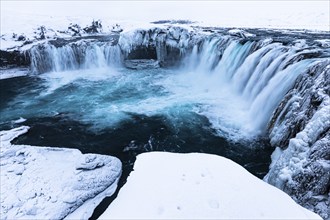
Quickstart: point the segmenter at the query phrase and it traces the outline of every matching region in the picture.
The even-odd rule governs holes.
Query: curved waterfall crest
[[[270,38],[259,39],[238,37],[225,34],[215,34],[207,35],[178,27],[171,27],[167,29],[155,28],[147,30],[142,29],[121,33],[117,41],[100,41],[88,39],[84,39],[58,46],[49,42],[32,47],[29,52],[32,72],[39,73],[50,71],[65,71],[69,70],[125,66],[126,60],[137,59],[152,59],[161,66],[176,65],[181,66],[182,71],[203,73],[207,78],[211,73],[220,83],[226,83],[232,86],[233,92],[247,100],[249,107],[249,116],[251,120],[251,124],[248,129],[262,132],[266,131],[267,124],[277,106],[284,96],[292,87],[297,77],[305,72],[318,60],[322,59],[327,49],[318,49],[314,45],[308,46],[299,42],[295,44],[291,43],[274,41]]]

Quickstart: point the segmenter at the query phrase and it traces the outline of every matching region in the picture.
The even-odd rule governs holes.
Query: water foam
[[[205,84],[204,89],[212,90],[215,92],[209,97],[218,97],[218,100],[210,105],[203,113],[209,118],[214,127],[221,132],[225,130],[230,134],[237,132],[244,136],[253,136],[262,134],[266,131],[266,127],[275,109],[280,101],[293,85],[298,76],[306,71],[314,64],[317,59],[303,59],[301,55],[314,52],[310,49],[301,50],[300,48],[284,46],[282,43],[268,43],[265,47],[262,43],[248,41],[242,44],[236,40],[228,40],[225,38],[216,38],[212,37],[199,48],[194,47],[191,53],[186,60],[188,64],[182,70],[195,72],[197,74],[191,78],[198,84]],[[219,54],[219,47],[224,47],[226,41],[223,53]],[[228,88],[221,91],[215,87]],[[192,77],[187,75],[187,80]]]

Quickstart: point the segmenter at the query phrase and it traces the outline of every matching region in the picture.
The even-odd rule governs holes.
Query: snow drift
[[[28,132],[29,127],[24,126],[7,131],[0,131],[1,145],[0,157],[1,159],[0,169],[1,173],[1,210],[0,208],[1,219],[61,219],[65,218],[74,219],[86,219],[91,216],[95,207],[101,202],[104,197],[110,196],[115,192],[121,173],[121,162],[115,157],[92,154],[83,154],[79,151],[74,149],[43,147],[39,147],[24,145],[11,145],[10,141],[22,134]]]
[[[321,219],[319,216],[298,205],[286,194],[274,187],[262,181],[246,171],[245,169],[228,159],[218,156],[203,154],[179,154],[159,152],[139,154],[134,165],[134,170],[129,177],[127,182],[120,191],[118,197],[99,219]]]

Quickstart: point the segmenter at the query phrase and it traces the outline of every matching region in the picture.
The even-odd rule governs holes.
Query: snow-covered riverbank
[[[95,208],[105,197],[110,196],[115,192],[121,173],[121,162],[115,157],[92,154],[82,154],[79,150],[73,149],[44,147],[40,147],[24,145],[12,145],[10,142],[16,137],[27,132],[29,128],[24,126],[7,131],[0,131],[1,148],[0,153],[1,162],[0,166],[1,174],[1,207],[0,211],[1,219],[62,219],[66,217],[72,219],[86,219],[91,216]]]

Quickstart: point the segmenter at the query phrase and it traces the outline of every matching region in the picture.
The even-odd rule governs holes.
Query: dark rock
[[[164,54],[165,52],[164,60],[160,62],[160,66],[163,67],[169,67],[179,65],[183,57],[182,56],[180,52],[180,49],[178,48],[167,46],[166,45]]]
[[[157,60],[157,56],[156,49],[154,46],[150,45],[148,46],[138,46],[133,49],[133,50],[128,53],[127,58],[128,60],[137,59],[152,59]]]
[[[73,36],[81,36],[81,31],[82,31],[81,27],[77,24],[73,24],[71,23],[68,28],[69,31],[73,32],[72,35]]]
[[[113,26],[111,31],[115,33],[119,33],[123,31],[123,29],[119,26],[121,25],[117,24]]]
[[[23,46],[29,44],[33,43],[35,41],[30,40],[26,40],[23,44]]]
[[[17,41],[25,41],[26,39],[27,38],[23,35],[19,35],[21,36],[18,36]]]
[[[100,20],[96,21],[93,20],[91,25],[84,28],[83,30],[87,33],[91,34],[100,33],[102,32],[102,25]]]
[[[145,69],[153,69],[158,68],[160,67],[158,61],[153,59],[137,59],[133,60],[126,60],[124,61],[124,65],[126,68],[138,70]]]
[[[30,65],[30,61],[29,57],[26,53],[18,51],[6,51],[0,50],[0,67],[26,67]]]
[[[150,23],[157,24],[191,24],[196,23],[189,20],[157,20],[159,21],[154,21]]]
[[[41,40],[46,39],[46,35],[45,37],[46,31],[47,31],[45,26],[41,26],[37,28],[37,32],[35,32],[37,36],[36,35],[36,39]]]

